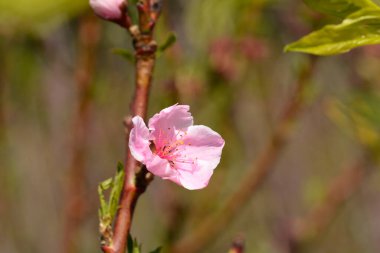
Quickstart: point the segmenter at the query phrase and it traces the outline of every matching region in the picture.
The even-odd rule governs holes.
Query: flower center
[[[162,158],[165,159],[169,160],[173,160],[174,158],[178,157],[178,154],[176,154],[179,149],[179,147],[185,144],[183,138],[187,133],[186,132],[178,131],[176,133],[172,138],[169,137],[167,132],[162,132],[164,131],[160,130],[158,137],[155,142],[156,154]],[[170,130],[170,128],[167,129]]]

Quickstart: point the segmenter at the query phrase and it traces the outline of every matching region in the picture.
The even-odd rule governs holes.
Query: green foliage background
[[[194,228],[206,216],[214,212],[234,190],[266,143],[279,118],[282,109],[292,95],[299,70],[309,60],[309,56],[297,53],[283,53],[284,46],[327,24],[339,24],[342,18],[357,10],[357,1],[334,17],[319,13],[298,1],[252,0],[167,0],[157,31],[157,41],[162,44],[173,30],[178,41],[158,59],[150,101],[149,116],[176,102],[190,105],[196,124],[204,124],[218,131],[227,141],[220,166],[216,170],[209,187],[201,191],[187,191],[169,182],[156,178],[138,204],[132,233],[143,245],[143,253],[160,245],[165,246]],[[63,198],[73,151],[70,146],[78,94],[75,75],[78,65],[79,24],[91,13],[86,1],[0,0],[0,252],[8,253],[21,252],[60,252],[62,248],[65,202]],[[380,49],[377,45],[355,49],[344,55],[318,58],[314,74],[308,89],[308,100],[297,122],[289,144],[279,157],[273,172],[233,222],[205,252],[227,252],[232,240],[242,233],[246,239],[248,253],[276,253],[287,252],[284,240],[290,222],[307,214],[324,196],[328,183],[358,159],[365,150],[378,151],[380,118]],[[131,41],[123,30],[115,25],[98,20],[101,36],[96,53],[96,68],[92,85],[90,113],[83,185],[86,190],[85,219],[81,222],[77,237],[77,252],[99,252],[97,187],[100,182],[114,174],[116,162],[123,159],[124,142],[122,120],[127,113],[133,90],[134,66],[111,52],[115,48],[131,49]],[[329,228],[308,247],[306,252],[376,253],[380,251],[378,215],[380,211],[380,179],[378,171],[374,170],[349,202],[340,209]],[[372,23],[377,32],[378,20]]]

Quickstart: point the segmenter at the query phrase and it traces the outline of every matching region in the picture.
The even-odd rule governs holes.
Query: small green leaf
[[[123,57],[123,58],[132,63],[135,61],[135,57],[134,54],[127,50],[122,48],[116,48],[112,50],[112,53]]]
[[[100,203],[99,215],[101,219],[104,219],[109,213],[108,205],[105,199],[104,192],[106,190],[110,188],[112,184],[113,179],[111,178],[108,179],[102,182],[98,185],[98,191]]]
[[[118,164],[117,169],[117,173],[113,181],[113,186],[110,194],[109,205],[109,212],[112,219],[114,218],[118,209],[119,205],[119,200],[123,186],[125,173],[123,169],[123,164],[119,163]]]
[[[116,214],[118,207],[119,200],[123,185],[124,181],[124,175],[125,175],[122,164],[118,162],[117,172],[114,178],[110,178],[100,183],[98,187],[98,191],[100,203],[99,214],[100,220],[103,225],[111,225],[106,223],[111,223]],[[109,198],[108,203],[107,202],[104,195],[104,191],[108,190],[108,189],[112,188]]]
[[[349,15],[364,8],[369,8],[380,9],[380,7],[378,6],[370,0],[304,0],[305,3],[310,7],[315,10],[328,15],[335,16],[340,18],[344,18]]]
[[[132,237],[130,233],[128,235],[127,241],[127,245],[128,253],[132,253],[133,251],[134,246],[134,242]]]
[[[380,43],[380,10],[368,9],[363,9],[347,17],[341,24],[335,25],[328,25],[317,31],[313,32],[297,41],[286,46],[284,50],[287,51],[295,51],[319,55],[332,55],[347,52],[354,48],[361,46]]]
[[[162,247],[159,247],[154,250],[149,253],[160,253],[162,249]]]
[[[139,245],[139,242],[138,244],[137,239],[134,239],[133,242],[133,248],[132,253],[141,253],[141,245]]]
[[[158,52],[161,53],[168,49],[169,48],[175,43],[177,39],[175,34],[173,33],[171,33],[166,40],[162,45],[158,47]]]
[[[131,235],[129,233],[128,238],[128,253],[141,253],[141,245],[138,244],[137,239],[132,239]]]
[[[99,186],[103,191],[108,189],[112,186],[113,180],[112,178],[109,178],[105,180],[99,184]]]

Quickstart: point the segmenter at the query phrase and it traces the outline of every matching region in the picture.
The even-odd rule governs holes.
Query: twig
[[[5,127],[6,123],[5,121],[4,100],[4,96],[6,81],[6,59],[4,50],[5,46],[0,42],[0,52],[3,56],[0,60],[0,152],[3,153],[5,152],[5,145],[6,140],[5,135]],[[4,212],[7,205],[7,193],[6,189],[0,192],[0,216],[5,218]],[[0,183],[4,186],[6,181],[1,180],[6,178],[6,169],[2,169],[0,172]],[[0,161],[0,166],[6,166],[5,162]],[[5,221],[1,221],[0,224],[2,226],[4,226]],[[1,236],[5,236],[4,235],[0,233]]]
[[[236,238],[232,244],[231,248],[229,249],[228,253],[244,253],[245,249],[245,241],[244,241],[243,237],[240,236]]]
[[[323,200],[304,217],[295,221],[293,232],[289,241],[288,252],[296,253],[300,251],[303,245],[319,235],[321,235],[336,216],[342,206],[358,189],[362,184],[369,172],[370,163],[371,159],[367,157],[368,158],[361,159],[352,166],[345,170],[332,181],[328,188],[328,190]]]
[[[145,119],[147,111],[148,98],[152,80],[153,71],[155,63],[155,55],[157,48],[156,42],[153,38],[153,34],[154,26],[159,16],[161,9],[161,1],[153,0],[140,0],[137,4],[139,15],[139,22],[138,26],[131,24],[128,28],[133,38],[133,43],[135,51],[136,61],[136,84],[134,97],[131,104],[131,111],[133,116],[138,115]],[[125,176],[125,180],[120,200],[120,208],[117,214],[112,239],[110,244],[101,246],[104,253],[124,253],[127,245],[127,239],[130,229],[135,206],[139,197],[145,190],[148,185],[153,179],[153,175],[147,171],[145,167],[140,167],[129,151],[129,135],[131,128],[131,117],[127,117],[125,121],[125,141],[126,145]]]
[[[292,123],[294,122],[303,105],[303,97],[306,86],[313,73],[316,58],[312,58],[310,65],[302,70],[297,81],[296,88],[294,95],[285,107],[279,122],[270,138],[269,142],[264,148],[248,172],[243,178],[236,191],[227,201],[220,211],[201,222],[199,226],[192,232],[177,242],[172,248],[172,252],[177,253],[189,253],[198,252],[203,249],[217,237],[232,220],[234,216],[238,213],[257,190],[267,177],[273,167],[290,136]]]
[[[4,49],[6,46],[2,44],[6,44],[5,39],[4,42],[0,44],[0,52],[2,53],[3,57],[1,57],[0,62],[0,147],[1,149],[1,145],[5,138],[5,120],[4,101],[4,96],[6,80],[5,74],[6,75],[6,60]]]
[[[78,64],[76,70],[76,80],[78,92],[78,105],[72,131],[73,136],[72,143],[73,156],[70,164],[65,203],[65,219],[63,235],[63,252],[69,253],[73,252],[77,252],[75,241],[77,237],[78,228],[84,217],[84,211],[87,201],[84,183],[85,173],[85,161],[86,141],[88,136],[89,116],[91,104],[91,85],[94,69],[97,44],[98,46],[100,28],[97,19],[91,15],[86,15],[80,20],[79,35],[79,41],[78,52],[79,50]]]

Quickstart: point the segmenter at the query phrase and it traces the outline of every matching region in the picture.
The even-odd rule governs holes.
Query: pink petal
[[[176,172],[175,170],[171,168],[169,163],[167,160],[163,159],[156,155],[154,155],[148,162],[147,160],[146,166],[149,171],[155,175],[163,178],[164,179],[170,179],[175,176]]]
[[[170,107],[164,109],[158,113],[153,116],[149,121],[149,129],[153,130],[152,135],[155,139],[162,138],[168,140],[172,140],[175,135],[175,130],[185,130],[193,124],[193,118],[190,113],[188,105],[177,105],[177,104]]]
[[[187,171],[183,170],[178,170],[179,174],[179,178],[180,184],[181,185],[187,189],[191,190],[195,190],[205,188],[208,184],[211,177],[213,173],[213,170],[199,168],[199,170],[192,172]]]
[[[173,160],[174,167],[178,172],[178,178],[179,184],[190,190],[200,189],[206,187],[212,175],[214,170],[220,161],[222,150],[224,146],[224,140],[218,133],[205,126],[193,126],[189,127],[186,135],[184,135],[183,140],[184,144],[179,146],[176,152],[176,156]]]
[[[161,176],[164,180],[169,180],[185,188],[190,190],[194,190],[201,189],[207,186],[210,179],[213,173],[213,170],[201,170],[197,165],[184,163],[182,164],[176,163],[175,168],[171,167],[169,163],[167,164],[170,166],[166,166],[167,171],[166,172],[167,176]],[[161,166],[156,166],[162,168],[164,163],[162,162]],[[162,159],[160,160],[167,161]]]
[[[158,156],[153,156],[152,160],[148,161],[146,165],[148,170],[153,173],[153,174],[162,178],[165,180],[169,180],[173,182],[190,190],[194,190],[203,188],[207,186],[210,178],[213,173],[213,170],[206,170],[188,171],[183,168],[183,166],[181,170],[171,167],[169,161],[165,159],[163,159]]]
[[[225,143],[222,137],[218,133],[207,127],[200,125],[189,127],[186,134],[183,139],[184,145],[179,146],[177,151],[180,155],[180,159],[185,160],[192,160],[196,161],[196,165],[202,170],[212,170],[216,168],[220,161],[222,150]]]
[[[151,159],[152,155],[153,155],[151,149],[150,151],[149,131],[145,124],[143,119],[139,116],[135,116],[132,120],[134,126],[132,129],[130,133],[129,142],[129,147],[132,154],[135,159],[145,164],[147,160]]]
[[[121,18],[122,16],[121,7],[124,1],[125,0],[90,0],[90,5],[94,11],[97,15],[104,19],[111,20],[117,20]]]

